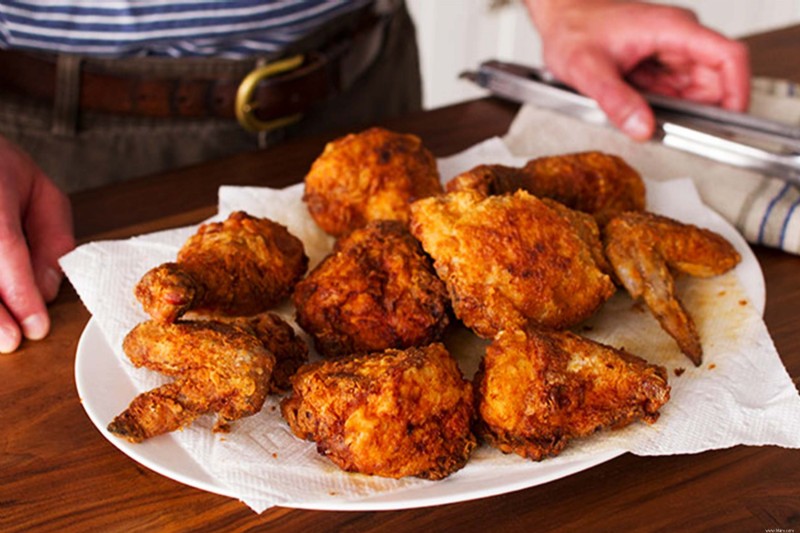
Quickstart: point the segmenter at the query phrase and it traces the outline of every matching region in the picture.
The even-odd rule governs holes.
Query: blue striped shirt
[[[79,0],[0,0],[0,48],[9,48],[110,57],[151,55],[172,57],[205,56],[237,58],[280,51],[336,17],[369,4],[371,0],[233,0],[229,1],[193,0],[105,0],[101,1]]]

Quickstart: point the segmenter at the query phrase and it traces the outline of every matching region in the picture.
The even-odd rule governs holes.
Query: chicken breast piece
[[[455,361],[442,344],[435,343],[426,347],[349,357],[305,365],[293,379],[293,393],[281,403],[282,414],[296,436],[317,442],[317,450],[345,471],[395,478],[414,476],[429,479],[441,479],[463,467],[477,442],[471,430],[474,415],[471,383],[464,379]]]
[[[634,299],[642,298],[664,330],[674,338],[682,351],[698,367],[702,361],[702,347],[695,323],[675,294],[675,286],[672,271],[699,277],[710,277],[722,274],[735,267],[741,260],[740,254],[725,238],[711,231],[650,213],[623,213],[609,222],[604,231],[605,250],[616,276]]]
[[[196,234],[189,238],[179,252],[176,262],[163,264],[146,273],[135,288],[136,296],[151,317],[162,322],[173,322],[190,310],[202,313],[238,316],[255,315],[272,307],[288,297],[294,285],[306,271],[308,264],[302,241],[290,234],[286,227],[266,218],[255,218],[243,212],[234,212],[225,221],[202,224]]]
[[[217,413],[216,431],[227,431],[231,421],[257,413],[262,407],[268,391],[275,358],[251,332],[237,326],[212,321],[164,323],[150,320],[137,325],[124,339],[123,350],[135,366],[148,368],[176,378],[172,382],[137,396],[126,409],[108,425],[109,431],[132,442],[137,442],[184,427],[203,414]]]
[[[439,339],[449,322],[449,301],[444,283],[437,277],[429,258],[400,221],[374,221],[338,240],[332,253],[296,286],[293,296],[298,324],[313,337],[317,352],[326,357],[332,357],[425,345]]]
[[[407,225],[409,214],[409,204],[417,199],[442,193],[442,188],[435,159],[417,136],[397,133],[380,128],[371,128],[360,133],[348,135],[328,143],[323,152],[314,162],[305,179],[304,200],[312,217],[324,231],[334,236],[341,236],[374,220],[398,220]]]
[[[436,271],[447,287],[456,316],[481,337],[491,338],[500,330],[518,328],[529,322],[548,328],[561,329],[576,325],[593,314],[615,291],[614,284],[595,261],[600,246],[597,230],[587,232],[584,217],[579,223],[524,191],[506,195],[485,197],[477,191],[462,191],[418,201],[412,205],[411,230],[434,261]]]
[[[477,434],[490,444],[504,452],[538,460],[560,453],[570,440],[590,435],[600,430],[621,428],[639,419],[652,424],[657,419],[659,410],[669,399],[670,388],[667,382],[666,370],[627,353],[568,332],[547,332],[530,328],[502,331],[487,348],[486,355],[475,378],[478,417]]]

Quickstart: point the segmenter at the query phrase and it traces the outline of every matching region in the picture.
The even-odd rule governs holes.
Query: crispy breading
[[[298,324],[313,337],[317,351],[323,356],[330,357],[425,345],[439,339],[449,322],[447,292],[443,282],[436,276],[429,258],[400,221],[374,221],[337,241],[333,252],[296,286],[293,296]]]
[[[506,453],[514,453],[537,461],[560,453],[571,439],[587,436],[606,428],[619,428],[640,419],[652,424],[657,419],[659,409],[668,401],[670,392],[666,370],[627,353],[568,332],[547,332],[530,328],[502,331],[487,348],[486,355],[474,380],[478,415],[477,433],[490,444]]]
[[[236,317],[232,319],[233,323],[251,331],[274,356],[276,360],[271,376],[269,387],[269,394],[285,391],[291,389],[291,383],[290,379],[302,365],[308,361],[308,348],[303,340],[295,333],[294,328],[275,313],[268,312],[249,317]]]
[[[455,361],[442,344],[436,343],[426,347],[341,358],[305,365],[293,378],[293,393],[281,403],[282,414],[296,436],[317,442],[318,451],[344,470],[393,478],[413,476],[429,479],[442,479],[464,466],[477,442],[471,430],[474,414],[471,383],[464,379]]]
[[[613,274],[613,270],[605,254],[600,231],[595,219],[589,214],[569,208],[557,201],[547,198],[541,198],[541,201],[549,208],[557,212],[559,216],[566,220],[579,237],[588,247],[596,266],[604,273],[610,276]]]
[[[409,216],[409,204],[417,199],[441,193],[442,189],[435,159],[417,136],[392,132],[381,128],[371,128],[360,133],[348,135],[328,143],[323,152],[314,162],[305,179],[304,200],[312,217],[325,232],[338,237],[364,225],[371,220],[398,220],[407,224]]]
[[[741,260],[740,255],[732,245],[721,236],[709,230],[650,213],[637,213],[631,212],[622,214],[611,220],[604,230],[605,251],[618,279],[634,299],[642,298],[664,330],[674,338],[682,351],[698,367],[702,361],[702,345],[694,322],[675,294],[675,285],[671,270],[699,277],[710,277],[722,274],[735,267]]]
[[[526,191],[526,177],[522,172],[521,168],[495,164],[481,164],[456,176],[445,184],[446,193],[468,190],[474,190],[485,196],[505,194],[521,189]]]
[[[151,320],[137,325],[124,339],[123,350],[135,366],[148,368],[176,378],[173,382],[138,395],[124,412],[117,416],[108,426],[109,431],[132,442],[137,442],[184,427],[203,414],[217,413],[216,431],[227,431],[230,422],[256,413],[262,408],[268,389],[275,358],[251,332],[237,326],[213,321],[163,323]]]
[[[570,327],[590,317],[616,291],[613,282],[598,266],[594,258],[598,245],[595,231],[594,244],[583,241],[594,233],[583,227],[584,218],[576,230],[573,219],[522,190],[509,195],[485,197],[477,191],[462,191],[415,202],[412,206],[411,230],[432,258],[438,275],[447,285],[455,314],[468,327],[484,338],[492,338],[499,330],[520,327],[529,321],[544,327],[558,329]]]
[[[279,303],[289,295],[294,284],[305,273],[308,263],[302,241],[290,234],[286,227],[266,218],[255,218],[243,212],[234,212],[225,221],[202,224],[196,234],[189,238],[180,250],[176,262],[158,266],[146,273],[135,288],[135,293],[147,313],[156,320],[172,322],[190,310],[211,314],[247,316],[262,312]]]
[[[523,189],[540,198],[551,198],[573,209],[591,214],[601,226],[616,214],[626,211],[642,211],[645,207],[645,186],[641,176],[620,157],[596,151],[574,153],[542,157],[531,160],[521,168],[498,165],[480,165],[448,182],[447,192],[470,189],[477,190],[488,195],[503,194]]]
[[[153,318],[162,322],[172,323],[192,309],[196,302],[202,300],[204,295],[202,287],[187,270],[177,263],[173,262],[167,262],[151,269],[143,276],[137,284],[134,291],[145,312]]]

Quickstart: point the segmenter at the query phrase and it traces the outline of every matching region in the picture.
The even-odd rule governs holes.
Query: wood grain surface
[[[121,453],[103,437],[86,416],[75,388],[73,366],[78,339],[90,316],[67,283],[50,309],[53,321],[52,334],[41,342],[26,342],[18,352],[0,358],[0,531],[347,531],[360,532],[435,531],[483,532],[488,531],[739,531],[800,530],[800,451],[769,447],[739,447],[693,455],[646,458],[628,454],[581,473],[543,485],[495,497],[435,507],[389,512],[320,512],[273,508],[258,516],[241,502],[188,487],[148,470]],[[237,184],[281,186],[300,181],[330,135],[302,141],[72,196],[78,237],[82,242],[103,238],[116,238],[197,222],[213,213],[219,184]],[[516,106],[489,98],[406,117],[386,124],[389,128],[418,134],[437,156],[448,155],[493,135],[503,134],[515,114]],[[797,385],[800,374],[800,258],[769,249],[755,248],[767,283],[766,323],[790,375]],[[800,79],[800,26],[750,38],[754,73]],[[270,169],[271,180],[265,180],[265,169]]]

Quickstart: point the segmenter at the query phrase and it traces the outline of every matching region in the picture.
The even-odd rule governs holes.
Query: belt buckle
[[[280,128],[296,122],[301,118],[301,114],[296,114],[267,121],[263,121],[255,117],[254,112],[257,106],[251,99],[259,83],[264,79],[287,72],[299,67],[304,59],[302,53],[285,59],[279,60],[254,69],[241,82],[236,93],[235,110],[237,119],[241,126],[250,132],[261,132]]]

